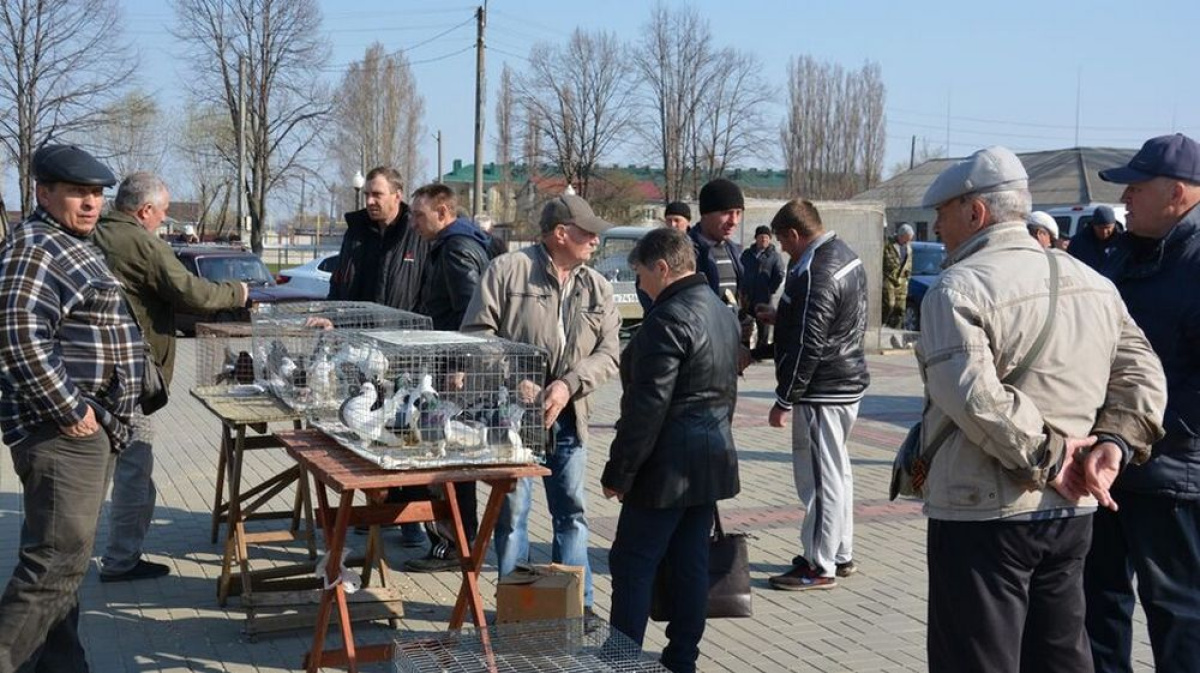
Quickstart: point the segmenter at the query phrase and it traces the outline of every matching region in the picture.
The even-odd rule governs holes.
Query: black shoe
[[[836,577],[846,578],[858,573],[858,567],[854,560],[851,560],[844,563],[840,563],[836,564]]]
[[[599,629],[605,622],[595,614],[592,606],[586,606],[584,609],[583,621],[585,633],[590,634]]]
[[[438,558],[428,554],[426,557],[411,559],[405,562],[404,569],[410,572],[425,573],[433,573],[460,570],[461,564],[457,558]]]
[[[100,573],[100,581],[104,583],[126,581],[132,581],[162,577],[170,574],[170,567],[167,565],[147,561],[140,558],[136,565],[125,573],[109,574]]]

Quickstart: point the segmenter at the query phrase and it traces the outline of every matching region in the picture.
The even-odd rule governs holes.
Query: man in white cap
[[[904,222],[898,228],[896,234],[884,247],[883,264],[883,290],[882,297],[883,311],[882,322],[886,326],[898,329],[902,327],[906,304],[909,281],[912,274],[912,249],[911,242],[914,236],[913,226]]]
[[[1026,223],[1029,233],[1045,250],[1054,246],[1055,242],[1059,237],[1059,232],[1057,224],[1053,217],[1042,211],[1033,211],[1029,216]]]
[[[1099,503],[1112,505],[1107,487],[1122,465],[1149,457],[1149,446],[1160,436],[1166,386],[1161,367],[1112,285],[1079,261],[1057,252],[1046,252],[1025,230],[1031,206],[1026,172],[1017,157],[1004,147],[991,147],[951,165],[929,186],[923,206],[937,209],[935,227],[947,248],[947,265],[922,302],[922,328],[916,350],[926,388],[920,460],[927,466],[919,488],[929,520],[927,557],[929,585],[928,660],[931,673],[970,671],[1092,671],[1092,658],[1084,628],[1083,559],[1090,542],[1092,514]]]

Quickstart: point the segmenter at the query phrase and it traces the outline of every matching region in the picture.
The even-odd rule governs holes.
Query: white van
[[[1052,216],[1058,225],[1060,237],[1071,238],[1082,229],[1090,224],[1096,207],[1102,205],[1106,205],[1112,208],[1118,221],[1124,226],[1126,214],[1125,206],[1120,204],[1089,203],[1091,204],[1052,208],[1044,211]]]

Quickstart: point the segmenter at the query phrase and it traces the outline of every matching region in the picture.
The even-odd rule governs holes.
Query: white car
[[[278,284],[318,294],[324,297],[329,295],[331,272],[338,267],[339,253],[327,253],[309,262],[299,266],[279,271],[276,278]]]

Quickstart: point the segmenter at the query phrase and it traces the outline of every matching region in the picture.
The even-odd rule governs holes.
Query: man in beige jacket
[[[592,582],[588,556],[588,531],[585,513],[585,470],[589,395],[618,371],[620,319],[614,303],[612,287],[602,275],[585,264],[595,250],[600,234],[612,225],[597,217],[584,199],[572,194],[553,198],[543,209],[540,220],[541,243],[493,259],[484,273],[463,318],[462,332],[481,332],[540,347],[548,353],[548,370],[544,381],[520,383],[522,397],[542,400],[545,427],[552,429],[553,446],[548,447],[547,465],[553,473],[543,481],[554,527],[552,561],[585,567],[585,608],[590,614],[592,602]],[[506,499],[495,530],[495,545],[501,577],[529,560],[528,518],[531,501],[531,480],[524,478]]]
[[[947,168],[928,189],[924,202],[937,211],[936,228],[948,250],[947,268],[924,297],[917,353],[926,387],[923,442],[946,438],[935,449],[924,490],[928,529],[929,616],[928,639],[929,671],[1044,671],[1092,673],[1092,661],[1084,626],[1082,571],[1096,505],[1113,506],[1107,490],[1124,464],[1146,460],[1152,443],[1161,436],[1166,384],[1160,363],[1112,284],[1078,261],[1055,250],[1045,251],[1027,233],[1025,222],[1032,208],[1026,173],[1018,158],[1004,147],[990,147]],[[1024,373],[1006,380],[1032,350],[1035,356]],[[1049,316],[1054,318],[1040,352],[1036,344]],[[1058,292],[1051,308],[1051,279],[1056,267]]]

